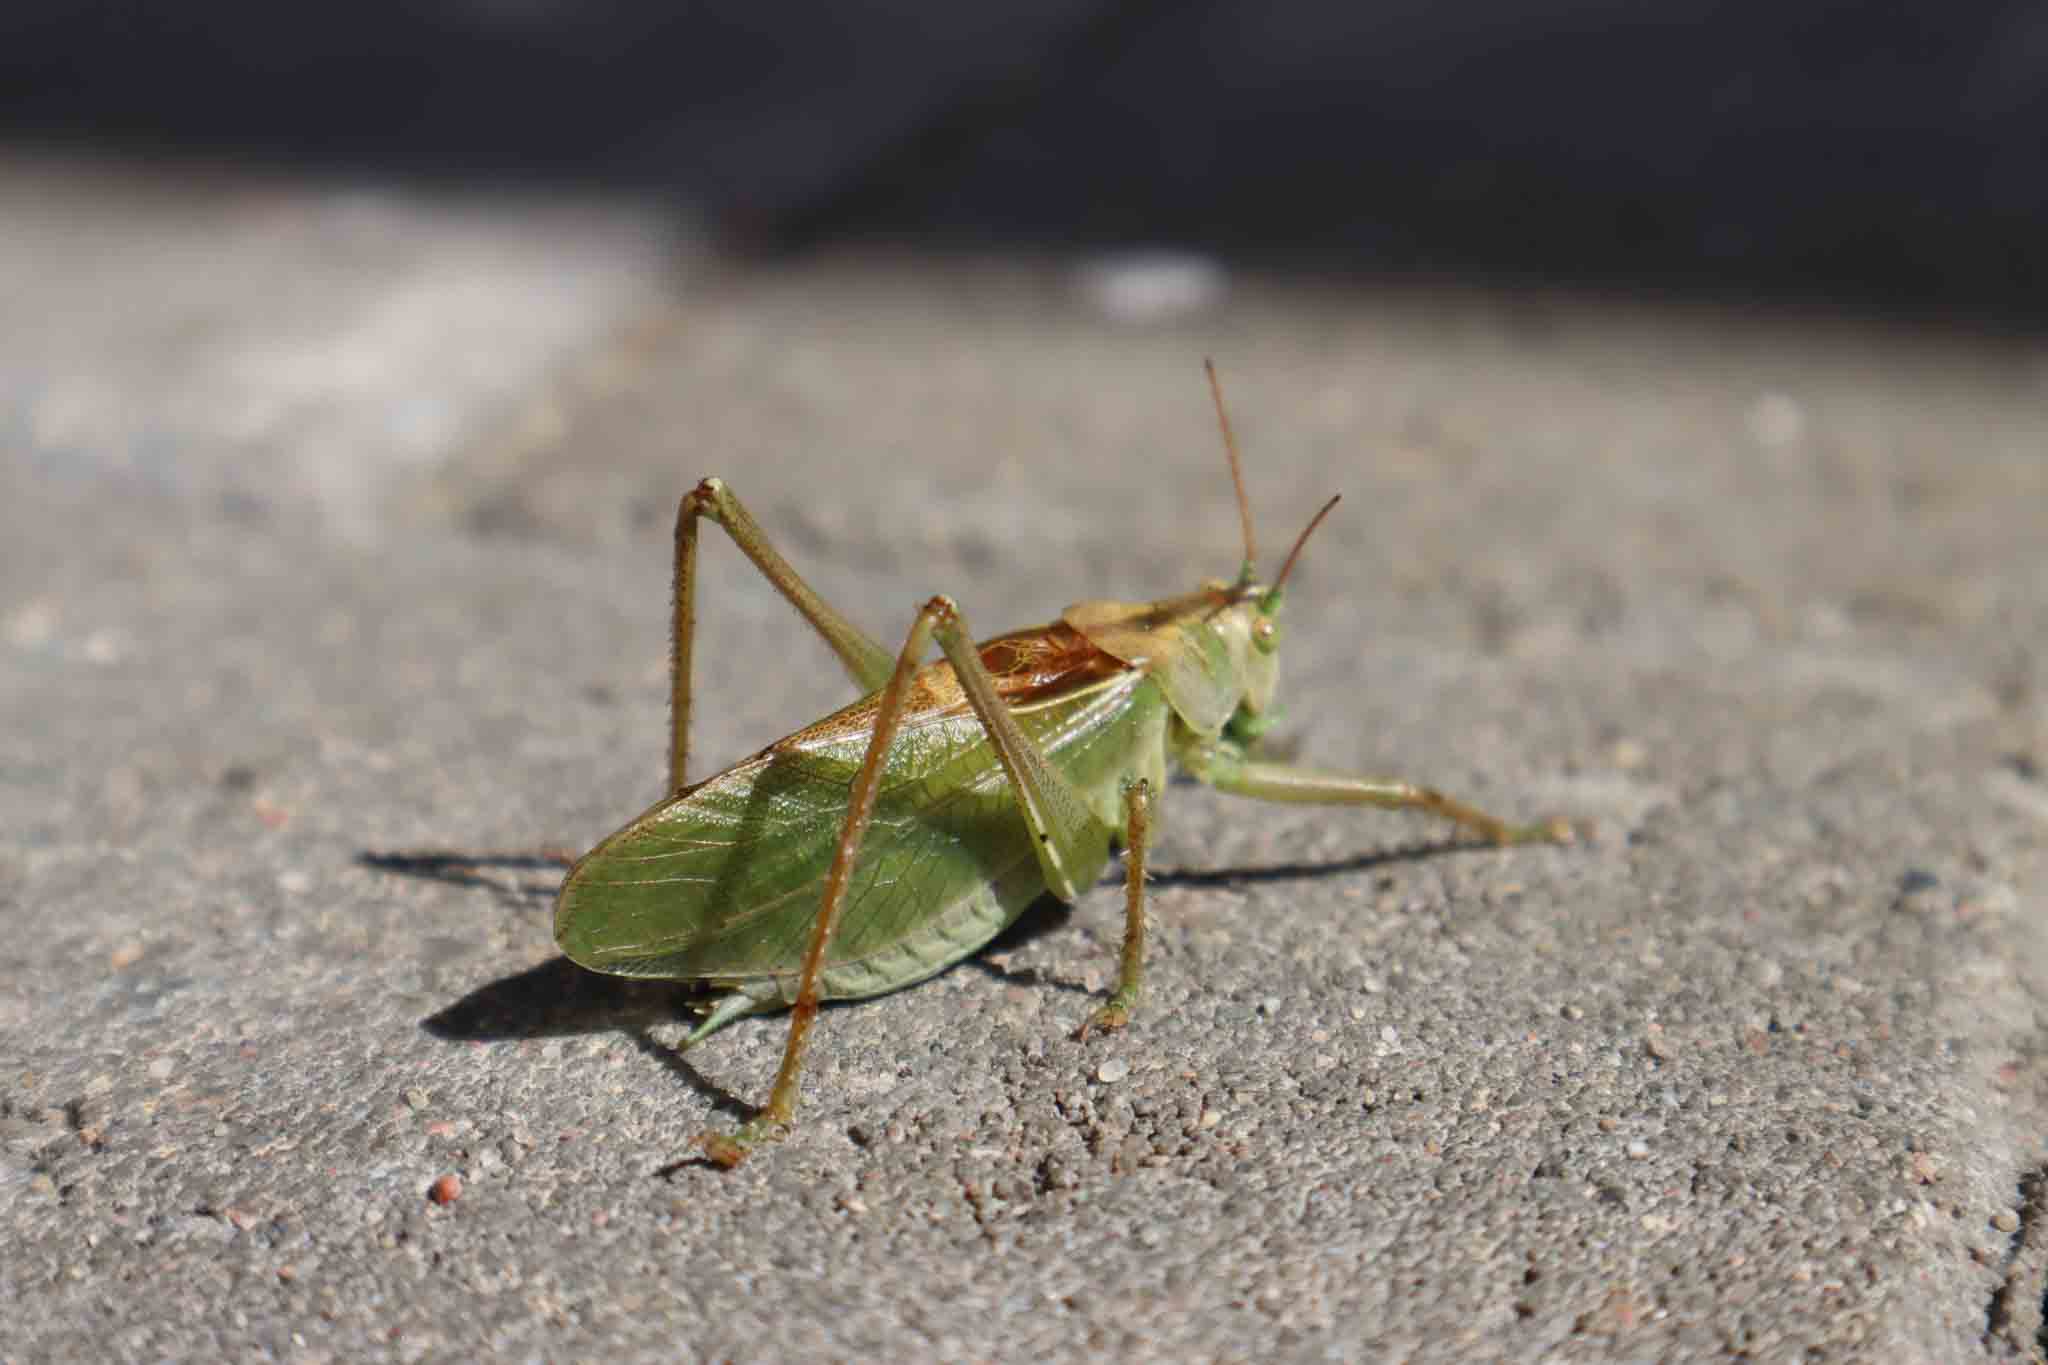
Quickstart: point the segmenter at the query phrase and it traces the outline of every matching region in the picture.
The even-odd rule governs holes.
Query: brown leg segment
[[[752,1147],[781,1134],[793,1120],[803,1059],[821,1004],[821,982],[827,949],[841,912],[862,838],[873,815],[881,774],[900,723],[909,686],[939,621],[953,617],[952,603],[935,597],[920,610],[881,696],[871,738],[850,792],[848,810],[825,882],[820,908],[804,955],[783,1056],[767,1106],[735,1134],[705,1133],[696,1140],[711,1160],[728,1169],[743,1160]]]
[[[1143,963],[1147,936],[1144,889],[1149,848],[1152,794],[1149,781],[1141,778],[1127,782],[1123,790],[1126,816],[1126,928],[1120,956],[1119,983],[1109,1000],[1080,1026],[1075,1038],[1085,1040],[1093,1030],[1108,1031],[1123,1028],[1141,998]]]
[[[1074,896],[1063,869],[1077,864],[1086,842],[1108,838],[1069,783],[1021,731],[996,692],[955,604],[939,595],[921,608],[879,699],[873,732],[849,794],[849,805],[803,960],[784,1055],[767,1105],[758,1116],[733,1135],[707,1134],[697,1140],[712,1160],[727,1167],[739,1163],[753,1146],[779,1135],[794,1118],[803,1058],[819,1011],[827,950],[841,916],[864,834],[872,820],[884,770],[907,704],[910,684],[927,649],[935,639],[960,680],[971,705],[1010,777],[1050,889],[1070,899]],[[1147,826],[1141,814],[1131,826],[1140,842]],[[1126,951],[1142,955],[1142,919],[1138,944]]]
[[[669,790],[680,791],[685,784],[695,629],[694,591],[698,521],[705,517],[719,524],[774,588],[793,605],[827,643],[865,694],[883,685],[889,674],[892,657],[823,600],[775,549],[737,497],[719,478],[706,478],[680,501],[675,530],[671,656],[671,731]]]

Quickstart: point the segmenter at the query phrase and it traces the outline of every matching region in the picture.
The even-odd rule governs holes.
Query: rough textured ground
[[[753,272],[709,261],[649,212],[13,161],[0,179],[0,906],[0,1359],[363,1358],[1269,1357],[2014,1359],[2038,1354],[2048,1230],[2044,913],[2048,913],[2048,347],[1700,307],[1239,276],[1224,303],[1145,329],[1107,321],[1060,265],[851,255]],[[647,804],[662,774],[668,518],[695,477],[725,473],[810,578],[892,645],[925,595],[950,591],[984,633],[1045,618],[1076,597],[1164,595],[1236,568],[1236,525],[1198,366],[1223,363],[1267,544],[1277,550],[1330,490],[1346,493],[1291,593],[1285,672],[1292,738],[1322,762],[1423,778],[1505,811],[1590,817],[1599,835],[1578,849],[1456,850],[1416,818],[1255,806],[1176,786],[1159,843],[1150,1003],[1128,1033],[1080,1045],[1067,1036],[1112,977],[1120,898],[1111,884],[929,985],[826,1014],[795,1136],[731,1175],[686,1162],[688,1137],[765,1096],[783,1028],[749,1020],[681,1059],[673,993],[584,975],[551,951],[548,869],[493,864],[466,878],[382,870],[365,857],[424,846],[586,844]],[[721,544],[711,545],[700,749],[734,758],[844,696],[830,659]]]

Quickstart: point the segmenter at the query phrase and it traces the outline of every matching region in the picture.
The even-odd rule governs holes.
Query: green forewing
[[[806,731],[658,804],[593,850],[571,872],[558,901],[554,933],[565,954],[582,965],[615,974],[728,983],[794,972],[800,964],[846,815],[850,789],[868,743],[877,698],[870,696]],[[1026,824],[989,738],[965,703],[906,716],[885,763],[873,820],[863,840],[826,966],[854,963],[889,949],[967,897],[996,889],[1010,919],[1043,888]],[[1086,796],[1102,825],[1101,853],[1077,872],[1083,885],[1095,880],[1107,859],[1122,775],[1137,769],[1147,732],[1156,753],[1164,704],[1156,685],[1134,670],[1118,672],[1088,687],[1011,708],[1021,727]]]

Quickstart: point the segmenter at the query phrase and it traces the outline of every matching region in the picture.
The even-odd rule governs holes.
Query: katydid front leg
[[[766,1107],[734,1134],[705,1133],[696,1140],[711,1161],[729,1168],[740,1163],[754,1146],[780,1137],[793,1121],[803,1059],[818,1015],[827,950],[842,913],[864,835],[872,819],[883,771],[909,698],[912,681],[930,644],[936,641],[959,680],[972,710],[990,739],[1009,778],[1049,890],[1071,903],[1081,889],[1067,869],[1081,864],[1090,840],[1108,840],[1108,831],[1092,816],[1080,795],[1021,729],[997,692],[955,603],[940,595],[927,602],[919,612],[878,701],[873,730],[849,795],[849,804],[801,966],[785,1051]]]
[[[1367,778],[1288,764],[1251,760],[1233,740],[1219,739],[1192,744],[1179,755],[1183,766],[1199,780],[1223,792],[1265,801],[1331,805],[1363,805],[1399,809],[1419,809],[1448,819],[1499,845],[1539,842],[1572,843],[1576,833],[1570,823],[1559,818],[1525,825],[1511,824],[1474,807],[1402,780]],[[1077,1031],[1076,1038],[1123,1027],[1140,996],[1146,936],[1143,889],[1150,821],[1150,786],[1141,780],[1126,785],[1127,839],[1126,931],[1121,953],[1119,983],[1113,995]]]
[[[1420,810],[1449,820],[1498,845],[1546,842],[1571,843],[1578,835],[1571,823],[1561,817],[1518,826],[1431,789],[1399,779],[1364,777],[1290,764],[1252,760],[1230,740],[1213,740],[1190,746],[1180,755],[1183,766],[1198,780],[1223,792],[1269,802],[1326,805],[1364,805],[1382,808]]]

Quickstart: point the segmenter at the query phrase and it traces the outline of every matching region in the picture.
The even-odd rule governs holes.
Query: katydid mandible
[[[975,642],[957,605],[945,595],[927,601],[893,656],[824,601],[781,556],[724,482],[708,477],[681,500],[675,532],[669,794],[574,863],[558,895],[553,931],[566,956],[586,968],[625,976],[685,980],[724,992],[683,1043],[688,1048],[741,1016],[788,1007],[792,1021],[767,1106],[735,1133],[707,1133],[696,1140],[711,1161],[729,1168],[792,1124],[804,1055],[822,1000],[869,997],[918,982],[978,951],[1046,891],[1071,904],[1098,879],[1119,839],[1125,851],[1126,920],[1117,985],[1078,1033],[1123,1028],[1140,999],[1146,931],[1144,885],[1149,833],[1170,762],[1219,791],[1266,801],[1417,809],[1446,818],[1499,845],[1573,838],[1567,821],[1514,825],[1423,786],[1260,760],[1254,744],[1272,720],[1282,595],[1307,538],[1338,501],[1334,496],[1308,524],[1272,582],[1262,584],[1240,462],[1212,364],[1208,374],[1241,517],[1245,556],[1237,578],[1150,603],[1087,601],[1068,607],[1055,622]],[[703,781],[686,782],[693,671],[697,541],[703,521],[716,522],[831,648],[864,695],[850,705]],[[943,660],[923,663],[934,642]]]

